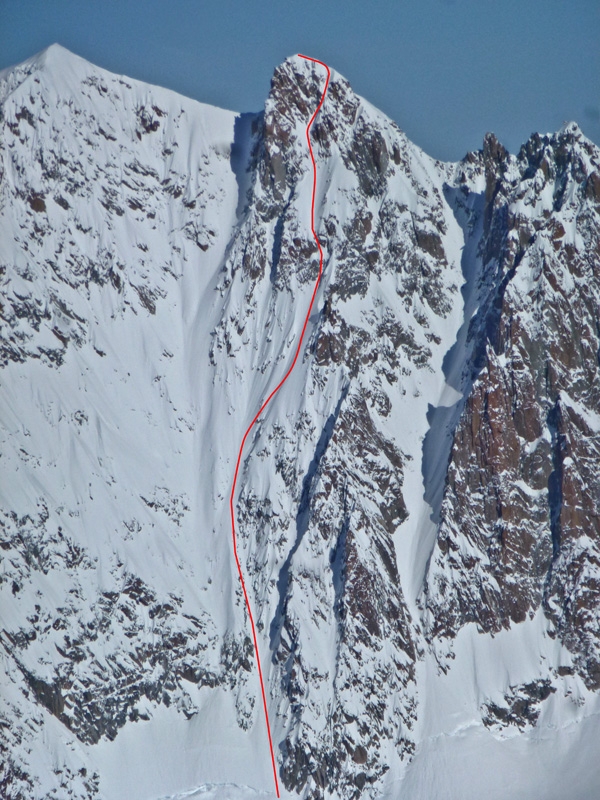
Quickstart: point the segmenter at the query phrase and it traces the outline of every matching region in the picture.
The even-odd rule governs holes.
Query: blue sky
[[[433,156],[451,161],[480,146],[485,132],[492,130],[513,153],[533,131],[556,131],[565,121],[575,119],[589,137],[600,144],[600,2],[596,0],[340,0],[253,0],[47,0],[0,0],[0,68],[17,63],[56,41],[102,67],[174,89],[199,100],[244,112],[262,108],[274,67],[292,53],[301,52],[320,58],[346,76],[355,90],[392,117],[416,143]]]

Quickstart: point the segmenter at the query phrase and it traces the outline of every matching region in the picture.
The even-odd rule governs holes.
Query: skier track
[[[330,70],[324,62],[298,53],[299,57],[323,66],[327,72],[326,82],[318,105],[309,122],[306,129],[306,136],[313,167],[313,182],[311,204],[311,228],[319,253],[319,270],[308,309],[292,363],[279,383],[271,392],[261,406],[243,436],[238,454],[230,497],[230,510],[233,546],[233,550],[251,627],[262,697],[276,793],[278,799],[280,794],[275,756],[272,740],[268,711],[267,700],[262,671],[255,625],[250,602],[238,554],[235,521],[234,499],[237,481],[245,444],[250,433],[258,421],[260,416],[287,380],[296,365],[300,352],[310,316],[321,280],[323,268],[323,253],[320,241],[315,230],[314,217],[317,175],[316,164],[310,138],[310,130],[313,123],[324,102],[330,79]]]

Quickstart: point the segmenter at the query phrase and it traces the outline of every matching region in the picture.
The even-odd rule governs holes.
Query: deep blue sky
[[[533,131],[555,131],[567,120],[575,119],[589,137],[600,144],[600,1],[594,0],[295,0],[83,0],[0,0],[0,68],[17,63],[56,41],[102,67],[174,89],[202,101],[243,112],[262,108],[274,67],[290,54],[301,52],[320,58],[346,76],[355,90],[392,117],[414,141],[436,158],[460,159],[467,150],[480,148],[485,131],[492,130],[513,153]]]

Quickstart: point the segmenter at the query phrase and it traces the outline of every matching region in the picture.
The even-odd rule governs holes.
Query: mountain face
[[[600,643],[600,151],[572,123],[553,136],[533,136],[514,157],[492,136],[456,165],[430,159],[334,72],[311,135],[318,173],[314,223],[325,252],[323,277],[299,362],[248,440],[237,486],[238,547],[257,625],[282,795],[309,798],[556,797],[589,798],[598,792]],[[3,680],[0,715],[0,793],[6,798],[246,798],[272,795],[273,785],[253,645],[232,551],[228,499],[241,435],[292,359],[319,266],[309,218],[313,175],[304,132],[324,86],[324,69],[294,56],[276,69],[263,113],[236,115],[102,70],[56,46],[0,76],[1,475],[0,601]]]

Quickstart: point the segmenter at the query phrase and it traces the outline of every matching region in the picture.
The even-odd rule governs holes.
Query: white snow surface
[[[15,593],[8,579],[0,585],[3,685],[0,691],[4,724],[20,725],[12,751],[34,776],[31,798],[72,796],[56,786],[62,770],[73,792],[96,772],[101,800],[255,800],[275,796],[256,671],[242,672],[237,684],[213,686],[190,682],[165,705],[142,694],[135,704],[139,717],[120,727],[113,740],[81,741],[49,711],[26,697],[23,669],[51,684],[66,634],[75,644],[100,616],[99,598],[126,590],[133,575],[154,591],[154,600],[128,622],[116,605],[102,634],[85,645],[87,657],[73,666],[72,681],[85,681],[91,660],[100,671],[118,663],[126,676],[139,645],[162,642],[166,627],[152,611],[158,604],[175,606],[167,634],[191,637],[196,619],[204,667],[219,676],[221,643],[229,636],[241,642],[248,628],[231,549],[228,498],[239,440],[263,398],[287,368],[313,287],[293,276],[293,291],[274,293],[268,278],[257,283],[249,299],[245,278],[230,268],[244,223],[245,176],[231,153],[248,153],[250,133],[241,116],[99,69],[56,45],[23,65],[0,73],[0,98],[4,120],[18,132],[0,142],[0,260],[3,295],[29,304],[32,318],[14,319],[25,357],[6,363],[0,391],[0,502],[8,532],[29,514],[32,542],[39,535],[39,565]],[[417,633],[415,756],[403,762],[389,745],[389,769],[376,791],[385,799],[592,798],[598,791],[598,701],[576,677],[555,672],[570,663],[569,653],[546,634],[545,619],[540,615],[493,637],[467,625],[452,646],[446,673]],[[278,608],[277,575],[293,544],[296,510],[276,461],[293,453],[299,475],[307,471],[321,426],[334,411],[348,375],[334,368],[320,388],[310,379],[311,360],[303,357],[249,443],[241,476],[242,496],[268,497],[282,525],[267,536],[241,534],[240,546],[253,600],[276,748],[293,725],[293,714],[278,694],[278,669],[269,656],[269,626]],[[449,205],[440,199],[446,233],[442,236],[448,265],[442,280],[452,306],[444,318],[423,307],[428,323],[421,328],[401,306],[397,316],[432,353],[426,369],[402,360],[403,376],[389,415],[377,422],[405,456],[403,492],[408,512],[394,539],[403,595],[412,618],[419,620],[418,598],[435,533],[431,507],[423,498],[422,450],[429,406],[451,409],[460,398],[459,383],[441,366],[454,342],[459,363],[474,299],[461,296],[463,233]],[[305,573],[326,574],[329,554],[312,548],[308,536],[293,554],[294,587],[287,612],[302,623],[302,655],[324,674],[336,668],[335,624],[318,616],[320,602],[334,604],[333,589],[300,591]],[[480,708],[515,686],[552,674],[554,689],[535,729],[493,732],[482,725]],[[328,216],[350,220],[356,179],[334,152],[318,163],[317,230]],[[367,297],[353,296],[342,304],[346,322],[362,325],[398,302],[397,277],[386,272],[371,284]],[[441,198],[453,166],[438,164],[408,142],[408,158],[419,183]],[[305,152],[300,154],[304,171],[289,216],[302,239],[310,240],[309,202],[312,177]],[[326,680],[311,687],[310,718],[316,730],[326,729],[331,690]],[[388,188],[396,200],[417,213],[423,200],[400,169]],[[19,651],[19,666],[9,651],[10,633],[28,630],[34,614],[43,622],[43,634]],[[336,276],[337,260],[328,253],[318,308]],[[389,120],[363,100],[362,113],[378,120],[387,137]],[[433,460],[444,454],[443,431],[430,453]],[[294,433],[293,422],[306,412],[307,431]],[[2,555],[1,574],[13,576],[13,565]],[[307,341],[315,341],[317,313],[308,326]],[[28,108],[39,122],[31,126],[21,109]],[[224,321],[233,332],[219,344]],[[44,211],[34,210],[36,196],[43,197]],[[44,540],[54,542],[46,561]],[[285,436],[272,440],[276,425]]]

